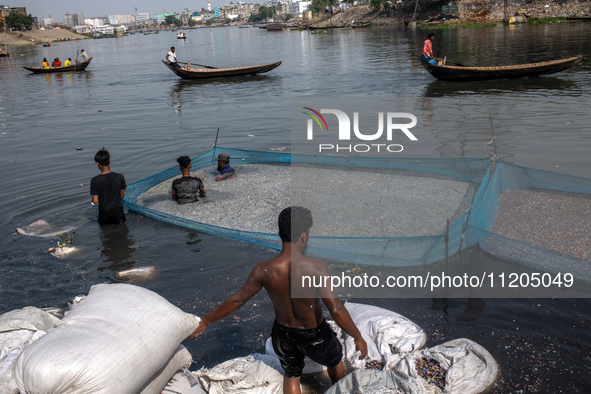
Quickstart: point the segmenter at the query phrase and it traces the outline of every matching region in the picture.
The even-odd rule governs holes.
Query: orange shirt
[[[430,39],[428,39],[424,41],[424,42],[422,50],[421,55],[425,55],[429,57],[433,57],[432,47],[432,43]]]

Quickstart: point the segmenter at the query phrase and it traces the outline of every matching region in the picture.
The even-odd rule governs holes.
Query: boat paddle
[[[211,69],[218,69],[218,67],[216,67],[204,65],[194,63],[190,63],[192,64],[203,67]],[[176,62],[182,64],[188,64],[185,62]]]

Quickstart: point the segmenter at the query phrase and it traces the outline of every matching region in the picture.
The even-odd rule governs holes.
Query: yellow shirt
[[[68,60],[67,59],[64,63],[64,67],[66,67],[71,66],[71,62]]]
[[[43,62],[43,66],[41,66],[45,69],[49,69],[50,68],[48,62]]]

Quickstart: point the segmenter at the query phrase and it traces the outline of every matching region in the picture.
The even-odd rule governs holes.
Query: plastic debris
[[[148,267],[143,267],[135,268],[118,272],[114,275],[116,279],[123,280],[128,280],[147,279],[151,278],[157,272],[153,266]]]

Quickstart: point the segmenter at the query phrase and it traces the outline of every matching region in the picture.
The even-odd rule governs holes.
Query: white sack
[[[177,371],[181,369],[190,367],[192,360],[191,354],[189,352],[183,345],[179,345],[172,357],[168,361],[143,387],[138,394],[160,394]]]
[[[282,369],[278,359],[267,355],[254,354],[249,356],[229,360],[210,369],[202,369],[193,373],[200,378],[206,391],[210,394],[283,394],[283,382]]]
[[[42,330],[47,332],[55,326],[61,321],[52,314],[38,308],[32,307],[26,307],[21,309],[11,311],[0,315],[0,332],[14,331],[24,329],[34,331]]]
[[[208,393],[204,390],[200,380],[191,372],[186,369],[182,369],[177,372],[171,379],[166,386],[162,391],[162,394],[206,394]]]
[[[32,307],[25,308],[11,311],[0,315],[0,394],[18,394],[20,390],[14,380],[11,365],[26,347],[41,337],[50,329],[60,322],[58,318],[51,314],[43,310]],[[56,308],[49,308],[54,312],[60,310]]]
[[[404,374],[394,371],[356,370],[355,370],[332,386],[325,394],[438,394],[442,392],[438,389],[435,391],[427,391],[419,384],[414,380],[410,379]]]
[[[28,394],[136,394],[170,359],[180,343],[197,327],[200,318],[184,313],[157,294],[144,288],[126,284],[100,284],[92,287],[88,295],[73,308],[57,327],[25,349],[13,365],[14,379],[22,392]]]
[[[497,363],[487,350],[469,339],[462,338],[453,340],[437,346],[405,355],[395,367],[395,370],[407,375],[416,380],[424,387],[433,387],[418,375],[415,365],[417,359],[436,360],[445,372],[445,386],[443,392],[447,394],[477,394],[486,391],[495,381],[497,374]]]
[[[426,342],[426,334],[420,327],[405,317],[389,310],[369,305],[353,303],[346,303],[345,306],[368,345],[368,359],[384,362],[384,369],[388,369],[400,359],[400,355],[422,348]],[[359,353],[355,347],[354,339],[342,331],[334,324],[333,326],[338,337],[343,338],[345,358],[355,368],[364,369],[366,360],[359,360]],[[389,344],[394,346],[396,353],[392,354]]]

